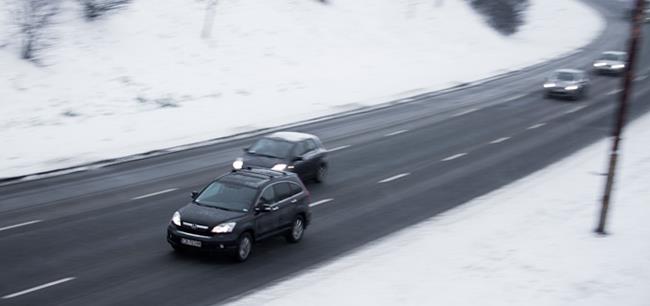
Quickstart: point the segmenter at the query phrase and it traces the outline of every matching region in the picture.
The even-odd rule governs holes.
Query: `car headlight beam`
[[[549,88],[556,87],[556,84],[554,83],[546,83],[542,86],[545,88]]]
[[[175,224],[177,226],[181,226],[181,216],[179,212],[177,210],[173,215],[171,220],[173,224]]]
[[[223,223],[218,225],[213,228],[211,232],[214,233],[229,233],[233,231],[236,225],[236,222],[226,222],[228,223]]]
[[[603,62],[597,62],[592,65],[595,67],[599,67],[606,66],[607,64]]]
[[[272,167],[272,170],[279,171],[285,171],[287,168],[287,164],[279,163],[281,164],[277,164]]]
[[[577,85],[572,85],[565,87],[565,90],[574,91],[572,90],[576,90],[580,87]]]
[[[241,158],[237,158],[232,164],[233,169],[238,170],[242,169],[244,164],[242,159]]]

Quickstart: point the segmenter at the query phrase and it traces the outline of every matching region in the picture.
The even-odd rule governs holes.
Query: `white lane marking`
[[[444,162],[453,160],[464,156],[468,154],[466,153],[461,153],[451,156],[448,157],[441,160],[442,161]]]
[[[451,116],[452,118],[457,117],[471,113],[479,110],[479,108],[471,108],[473,109],[466,110],[458,113]]]
[[[525,94],[522,94],[506,99],[505,102],[510,102],[518,100],[525,97],[527,95]]]
[[[642,81],[648,78],[648,75],[640,75],[641,76],[637,76],[635,79],[635,81]]]
[[[308,206],[313,207],[327,203],[333,201],[332,197],[327,199],[320,200],[312,203]]]
[[[385,135],[385,137],[388,137],[398,135],[409,131],[407,130],[400,130],[398,131],[392,132]]]
[[[344,145],[342,146],[336,147],[328,150],[329,153],[349,148],[350,147],[352,146],[350,145]]]
[[[0,228],[0,231],[8,230],[11,229],[24,226],[33,224],[38,223],[43,221],[41,220],[34,220],[32,221],[25,222],[18,224],[12,225]]]
[[[178,190],[178,188],[172,188],[168,189],[160,191],[147,194],[132,198],[132,200],[137,200],[154,196]]]
[[[574,108],[564,112],[564,114],[570,114],[578,111],[586,107],[586,105],[581,105],[583,106],[578,106]]]
[[[504,137],[497,139],[490,142],[490,144],[497,144],[505,141],[510,139],[512,137]]]
[[[617,94],[621,92],[621,89],[617,89],[610,91],[605,94],[608,96]]]
[[[382,180],[378,182],[379,184],[386,183],[402,178],[407,176],[411,174],[409,173],[403,173],[396,175]]]
[[[527,130],[531,130],[539,128],[547,124],[545,123],[539,123],[534,125],[533,125],[527,128]]]
[[[28,289],[22,291],[7,295],[2,297],[4,299],[8,299],[23,295],[29,293],[42,289],[49,287],[66,282],[70,281],[75,279],[75,277],[68,277],[63,279],[62,279],[48,283]]]

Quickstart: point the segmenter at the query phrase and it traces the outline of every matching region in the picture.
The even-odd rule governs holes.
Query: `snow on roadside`
[[[626,133],[613,206],[608,227],[611,236],[601,237],[593,233],[604,179],[600,174],[606,169],[609,140],[603,140],[547,168],[423,223],[390,236],[318,268],[242,298],[230,305],[499,305],[603,305],[646,306],[650,300],[650,191],[650,154],[647,149],[650,136],[650,114],[633,123]]]
[[[17,60],[17,40],[7,36],[8,14],[0,13],[1,34],[0,42],[0,135],[3,148],[0,152],[0,178],[21,175],[186,144],[385,102],[400,93],[444,88],[538,62],[585,45],[603,28],[603,21],[593,10],[580,2],[533,0],[526,18],[528,23],[513,37],[502,37],[485,25],[480,17],[462,0],[446,0],[438,7],[422,1],[414,6],[412,0],[338,0],[325,7],[316,1],[258,0],[219,1],[211,39],[200,39],[205,7],[205,1],[140,0],[88,24],[80,15],[77,1],[64,1],[65,9],[50,31],[56,38],[53,45],[43,53],[44,67]]]

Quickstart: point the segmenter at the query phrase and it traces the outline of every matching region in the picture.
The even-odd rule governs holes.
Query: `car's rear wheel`
[[[238,245],[236,249],[233,254],[234,259],[239,262],[243,262],[248,259],[252,251],[253,245],[253,240],[251,234],[247,232],[241,235],[238,241]]]
[[[295,243],[299,242],[302,238],[304,234],[305,225],[304,220],[302,216],[298,216],[294,221],[291,230],[287,233],[286,237],[287,241],[291,243]]]
[[[316,172],[314,179],[317,183],[322,183],[324,182],[326,178],[328,173],[328,169],[326,165],[324,164],[322,165],[320,165]]]

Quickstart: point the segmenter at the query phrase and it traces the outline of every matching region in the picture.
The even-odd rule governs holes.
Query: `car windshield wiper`
[[[252,151],[250,151],[248,152],[254,155],[262,156],[270,158],[281,158],[273,155],[261,153],[256,152]]]

